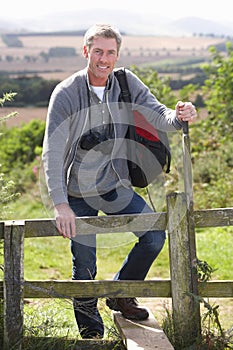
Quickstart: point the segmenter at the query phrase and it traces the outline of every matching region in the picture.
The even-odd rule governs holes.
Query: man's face
[[[96,86],[105,86],[109,75],[113,70],[118,59],[117,46],[117,41],[113,38],[108,38],[98,37],[93,40],[92,44],[89,49],[84,45],[83,52],[84,56],[88,61],[88,72],[90,84]]]

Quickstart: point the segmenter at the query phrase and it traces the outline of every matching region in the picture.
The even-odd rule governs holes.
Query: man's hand
[[[185,121],[192,122],[197,116],[197,114],[195,106],[190,102],[186,102],[178,101],[175,108],[176,108],[176,115],[177,119],[181,121]]]
[[[64,238],[68,238],[75,237],[76,233],[75,218],[75,214],[67,203],[62,203],[55,206],[54,211],[56,221],[56,225],[58,230]]]

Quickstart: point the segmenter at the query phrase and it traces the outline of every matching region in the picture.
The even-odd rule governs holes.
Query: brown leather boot
[[[106,303],[109,308],[116,311],[120,311],[125,318],[133,320],[144,320],[148,318],[149,317],[149,313],[148,312],[145,308],[139,307],[136,298],[107,298]]]

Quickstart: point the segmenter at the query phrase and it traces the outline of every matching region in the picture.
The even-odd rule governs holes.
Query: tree
[[[159,101],[163,103],[167,106],[173,109],[177,101],[177,99],[172,90],[170,86],[170,79],[167,77],[159,77],[158,72],[152,68],[148,68],[142,69],[135,66],[130,67],[134,73],[144,82],[144,84],[148,86],[152,94],[154,94]]]
[[[232,142],[233,116],[233,48],[232,44],[226,43],[227,53],[225,54],[218,52],[217,48],[211,46],[210,51],[212,59],[211,62],[203,67],[207,76],[204,86],[202,87],[203,97],[208,114],[206,118],[196,122],[191,130],[192,148],[193,176],[194,182],[195,200],[199,208],[227,207],[232,205],[232,191],[231,191],[233,179],[233,146]]]
[[[15,186],[13,181],[11,180],[6,180],[5,175],[5,174],[1,172],[1,163],[0,165],[0,220],[3,220],[6,216],[6,214],[8,210],[8,204],[18,197],[20,193],[15,193]],[[1,99],[0,97],[0,106],[4,105],[5,101],[12,101],[14,97],[17,94],[13,93],[5,93]],[[12,117],[16,116],[17,112],[13,112],[5,116],[0,118],[0,123],[11,117]],[[0,136],[1,138],[1,133]]]
[[[227,126],[232,128],[233,124],[233,47],[232,43],[227,43],[226,46],[227,52],[225,56],[223,53],[218,52],[216,47],[211,47],[210,52],[212,57],[212,61],[209,65],[205,65],[204,68],[206,72],[208,77],[203,88],[203,92],[205,96],[205,102],[206,108],[211,116],[212,122],[214,118],[216,121],[216,125]]]

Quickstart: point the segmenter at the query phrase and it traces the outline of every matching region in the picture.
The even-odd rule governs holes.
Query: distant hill
[[[122,31],[132,35],[158,35],[179,36],[183,35],[188,36],[195,34],[209,34],[229,36],[233,36],[233,23],[223,23],[209,20],[197,17],[187,17],[174,21],[168,18],[154,15],[147,13],[135,13],[132,11],[124,11],[124,16],[121,10],[92,9],[92,11],[84,10],[77,11],[55,12],[49,15],[42,17],[37,17],[29,19],[19,19],[14,21],[6,20],[0,13],[0,33],[14,32],[35,32],[74,31],[85,30],[91,25],[97,22],[102,22],[111,23],[117,26]]]
[[[4,33],[5,36],[10,37],[20,36],[21,37],[38,37],[43,36],[47,37],[52,36],[52,37],[56,36],[60,37],[58,36],[82,36],[84,35],[86,31],[84,30],[78,30],[74,31],[68,30],[58,31],[54,30],[56,31],[48,31],[50,32],[44,31],[39,31],[35,32],[31,31],[23,31],[22,33],[18,31],[12,32],[12,31],[8,33]]]
[[[182,18],[179,20],[175,21],[171,24],[172,26],[177,32],[193,34],[193,33],[198,34],[205,34],[223,35],[227,35],[232,36],[233,34],[233,24],[231,27],[224,24],[213,21],[195,17],[185,17],[187,18]]]

